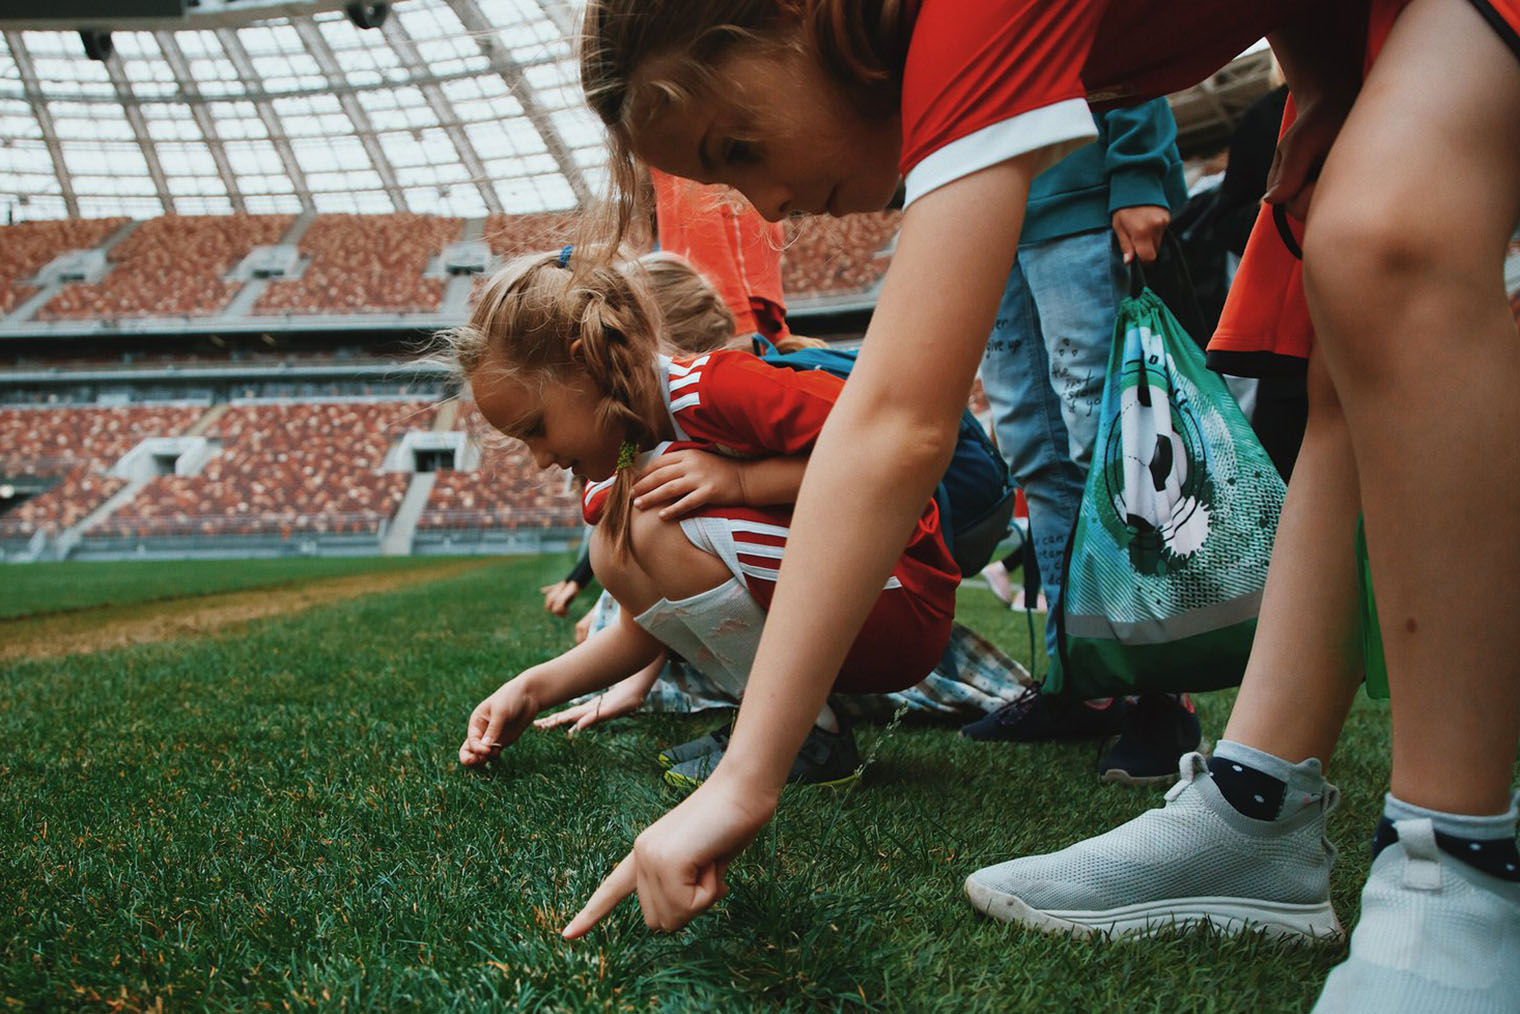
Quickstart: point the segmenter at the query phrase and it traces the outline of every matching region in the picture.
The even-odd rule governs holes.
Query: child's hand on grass
[[[711,505],[742,505],[747,502],[742,463],[732,459],[694,449],[684,449],[661,456],[643,474],[633,488],[635,508],[646,509],[664,504],[658,515],[663,519],[678,519],[701,507]]]
[[[569,606],[580,592],[581,588],[578,582],[568,579],[553,584],[540,587],[540,593],[544,595],[545,610],[558,617],[563,617],[567,614]]]
[[[472,767],[482,764],[498,755],[502,749],[518,739],[539,710],[518,679],[505,684],[475,708],[468,722],[467,735],[460,749],[459,756],[461,764]]]
[[[630,895],[636,893],[648,928],[665,932],[677,931],[729,893],[725,878],[730,863],[757,835],[774,813],[774,805],[767,806],[755,795],[720,777],[721,767],[690,796],[638,836],[631,852],[621,861],[562,932],[563,938],[574,940],[586,934]]]
[[[574,723],[568,731],[573,733],[603,721],[629,714],[637,710],[644,701],[648,684],[637,674],[621,681],[596,698],[544,717],[536,719],[533,723],[536,728],[546,730]]]

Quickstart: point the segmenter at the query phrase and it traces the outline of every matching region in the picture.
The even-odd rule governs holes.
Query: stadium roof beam
[[[104,61],[104,66],[111,81],[141,152],[155,190],[165,213],[173,213],[175,209],[173,197],[155,145],[149,133],[141,107],[131,102],[133,95],[131,84],[124,70],[119,56],[114,56]]]
[[[475,0],[447,0],[448,5],[460,22],[475,38],[483,53],[490,61],[493,69],[502,79],[538,133],[578,201],[585,206],[593,201],[592,192],[571,150],[540,103],[521,67],[495,37],[496,27],[481,12]]]
[[[152,12],[153,3],[114,3],[108,0],[87,4],[72,0],[50,8],[43,4],[26,13],[16,12],[5,19],[17,30],[74,32],[78,30],[113,31],[208,30],[242,27],[263,20],[309,18],[320,12],[345,9],[353,0],[198,0],[178,15]],[[120,12],[121,7],[132,8],[126,13]]]
[[[202,134],[216,167],[234,212],[245,213],[246,206],[238,181],[226,153],[224,143],[200,93],[198,85],[183,52],[171,32],[157,32],[153,35],[172,70],[189,107],[190,112]]]
[[[264,97],[252,97],[251,100],[288,177],[305,213],[315,212],[315,206],[304,172],[296,158],[287,134],[270,101]],[[226,28],[217,30],[217,36],[240,78],[244,81],[256,81],[259,77],[250,57],[233,29]]]
[[[333,92],[344,112],[353,124],[358,138],[378,175],[395,211],[404,212],[409,209],[394,169],[381,146],[369,116],[347,83],[332,50],[315,22],[304,18],[293,18],[290,23],[327,79]]]
[[[72,184],[72,179],[63,158],[61,146],[54,123],[29,53],[26,49],[20,32],[6,31],[3,36],[19,71],[28,103],[35,113],[59,183],[61,195],[69,217],[76,218],[80,215],[78,200]]]
[[[577,36],[576,17],[565,0],[537,0],[537,4],[546,17],[560,32],[566,39],[575,40]]]
[[[505,210],[487,175],[484,163],[459,122],[457,115],[436,83],[420,83],[418,87],[436,118],[452,143],[466,172],[475,184],[489,213],[500,213]],[[387,40],[406,64],[411,67],[421,68],[424,64],[411,36],[397,17],[391,17],[386,20],[381,29]]]

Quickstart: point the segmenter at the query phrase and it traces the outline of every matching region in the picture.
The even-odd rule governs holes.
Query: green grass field
[[[461,770],[455,756],[469,709],[502,680],[568,643],[569,624],[543,614],[536,588],[564,571],[563,558],[506,561],[462,576],[259,623],[237,634],[8,666],[0,679],[0,1006],[34,1010],[528,1010],[1303,1011],[1339,951],[1193,933],[1144,942],[1076,941],[1021,932],[976,918],[960,895],[963,877],[979,865],[1067,844],[1160,803],[1161,793],[1098,786],[1094,745],[980,746],[938,727],[861,728],[861,748],[876,755],[856,791],[789,790],[774,822],[731,871],[732,894],[715,911],[675,936],[650,936],[632,902],[580,944],[564,944],[556,933],[639,832],[678,798],[659,782],[654,752],[708,728],[712,716],[624,718],[576,737],[532,731],[487,772]],[[1386,708],[1359,700],[1333,774],[1348,800],[1330,826],[1343,854],[1332,885],[1340,916],[1350,924],[1386,777]],[[963,619],[1023,656],[1023,620],[997,608],[984,588],[965,588]],[[1207,738],[1220,734],[1232,694],[1199,700]],[[136,580],[167,585],[182,580],[145,569]]]
[[[0,585],[0,619],[109,605],[115,606],[246,589],[331,577],[438,564],[440,557],[337,557],[234,560],[212,560],[37,563],[5,567]]]

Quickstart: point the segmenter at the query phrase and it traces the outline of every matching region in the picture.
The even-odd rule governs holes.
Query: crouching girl
[[[755,492],[744,506],[706,506],[674,523],[632,506],[632,489],[642,468],[667,451],[692,446],[748,462],[808,455],[843,385],[832,375],[775,368],[744,352],[721,351],[675,360],[658,354],[658,318],[636,273],[593,267],[573,276],[564,254],[537,254],[508,263],[488,284],[468,325],[444,334],[482,415],[496,429],[525,443],[540,466],[558,465],[589,479],[586,500],[594,571],[622,608],[619,623],[558,657],[521,673],[479,704],[471,716],[459,759],[468,766],[484,763],[516,739],[540,711],[617,682],[644,668],[665,646],[679,653],[736,699],[742,697],[786,546],[792,507]],[[833,684],[847,692],[891,692],[910,686],[932,670],[948,641],[959,574],[941,534],[933,501],[926,504],[911,536]],[[847,780],[854,764],[837,776],[810,781]]]

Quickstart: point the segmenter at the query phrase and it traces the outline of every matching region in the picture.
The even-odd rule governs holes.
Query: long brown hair
[[[588,103],[608,129],[611,196],[606,206],[584,220],[582,239],[585,248],[612,251],[628,232],[638,211],[641,195],[633,153],[633,137],[660,108],[714,93],[719,65],[740,46],[777,51],[800,47],[814,55],[822,68],[841,84],[859,114],[874,121],[892,115],[899,106],[911,0],[587,0],[580,47],[581,81]],[[650,61],[658,61],[658,73],[649,71]]]
[[[507,263],[486,283],[467,324],[438,333],[444,351],[437,359],[449,365],[462,385],[481,369],[493,369],[532,386],[567,382],[581,375],[588,376],[602,396],[597,409],[596,425],[643,449],[656,443],[666,414],[655,363],[660,322],[639,273],[594,264],[571,273],[558,253],[526,254]],[[619,469],[601,522],[621,554],[631,551],[630,527],[633,469]]]

